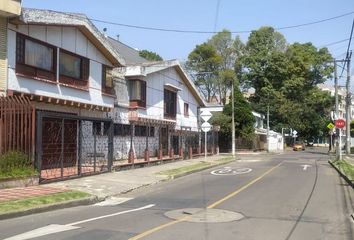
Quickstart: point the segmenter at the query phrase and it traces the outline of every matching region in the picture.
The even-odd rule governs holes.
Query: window
[[[165,118],[176,119],[176,112],[177,104],[176,106],[177,100],[177,93],[166,89],[164,89],[164,116]]]
[[[95,135],[108,135],[109,131],[110,123],[108,122],[104,122],[103,125],[103,129],[102,127],[102,123],[100,122],[93,122],[92,134]]]
[[[114,94],[113,84],[112,69],[111,67],[105,66],[103,64],[102,69],[102,92],[109,94]]]
[[[155,135],[155,127],[150,127],[149,137],[154,137]]]
[[[49,80],[56,82],[57,80],[57,67],[58,69],[57,54],[58,48],[36,39],[17,33],[16,42],[16,73],[31,77]],[[83,87],[87,87],[89,75],[89,59],[75,54],[62,49],[60,49],[59,56],[59,82],[74,86]]]
[[[73,85],[82,86],[86,86],[89,75],[89,60],[85,58],[72,53],[68,52],[64,50],[60,50],[59,65],[60,82]]]
[[[130,136],[131,134],[131,127],[130,125],[122,124],[114,124],[114,136]]]
[[[189,104],[188,103],[184,103],[184,116],[189,116]]]
[[[147,128],[146,126],[142,126],[136,125],[135,128],[135,136],[139,136],[141,137],[146,136],[147,132]]]
[[[130,80],[128,81],[128,85],[130,100],[130,106],[133,107],[146,107],[146,82],[141,80]]]
[[[93,122],[93,126],[92,130],[93,128],[93,133],[91,134],[96,135],[101,135],[102,133],[102,131],[101,122]]]
[[[55,80],[56,76],[56,49],[55,47],[40,41],[31,38],[21,34],[17,34],[16,43],[16,72],[22,74],[29,76],[41,78],[49,80]]]
[[[154,137],[155,133],[155,127],[152,127],[148,128],[148,126],[144,126],[136,125],[135,128],[135,136],[144,137],[146,137],[147,133],[150,134],[147,136],[151,137]]]

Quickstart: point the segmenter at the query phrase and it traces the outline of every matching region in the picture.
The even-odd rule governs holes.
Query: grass
[[[25,167],[21,168],[17,168],[11,169],[11,170],[6,172],[2,171],[0,171],[0,180],[12,179],[15,178],[22,178],[27,177],[38,176],[38,173],[34,168],[30,167]]]
[[[224,158],[211,162],[209,162],[201,161],[192,165],[182,167],[168,170],[159,172],[158,174],[161,175],[166,175],[170,177],[168,178],[173,178],[174,176],[187,173],[205,169],[212,166],[230,162],[234,160],[234,158],[232,157],[226,157],[228,158]]]
[[[354,180],[354,166],[346,161],[344,160],[333,160],[332,163],[346,176],[347,176],[348,179],[352,181]]]
[[[44,196],[34,197],[25,199],[17,200],[10,201],[0,202],[0,214],[27,210],[36,208],[50,205],[56,203],[60,203],[68,201],[73,200],[81,199],[90,196],[90,194],[77,191],[66,191],[68,192],[57,193]]]

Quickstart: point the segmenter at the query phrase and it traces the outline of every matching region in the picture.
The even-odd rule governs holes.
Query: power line
[[[352,39],[353,38],[348,38],[346,39],[345,39],[334,42],[320,46],[320,48],[329,46],[338,44],[344,42],[345,42]]]
[[[351,56],[351,52],[349,52],[350,47],[353,34],[354,24],[354,17],[353,19],[352,25],[351,27],[351,31],[349,39],[349,41],[346,54],[346,61],[344,63],[344,68],[342,70],[340,77],[343,75],[344,69],[346,64],[348,64],[348,68],[349,67],[349,63]],[[349,69],[348,70],[349,72]]]
[[[220,1],[222,0],[217,0],[216,11],[215,15],[214,28],[214,32],[216,32],[218,20],[219,13]]]
[[[152,27],[150,27],[138,25],[127,24],[114,22],[103,20],[88,18],[89,20],[102,23],[119,26],[132,28],[139,29],[157,31],[168,32],[183,33],[204,34],[212,34],[219,33],[216,31],[207,31],[195,30],[173,29]],[[353,11],[347,13],[329,18],[324,19],[316,21],[300,24],[288,26],[273,28],[276,30],[282,30],[286,29],[297,28],[312,25],[322,23],[328,21],[334,20],[340,18],[350,15],[354,13]],[[253,31],[251,30],[243,30],[239,31],[229,31],[234,34],[246,33],[250,33]]]

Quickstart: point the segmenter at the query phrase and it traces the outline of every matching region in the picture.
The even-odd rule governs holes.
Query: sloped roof
[[[127,66],[126,76],[128,77],[143,76],[143,77],[153,73],[159,72],[169,68],[175,68],[177,72],[181,77],[181,78],[198,102],[201,106],[206,106],[205,102],[201,96],[195,85],[188,75],[185,71],[180,64],[178,60],[174,59],[174,60],[161,61],[149,62],[145,62],[138,64],[130,66]]]
[[[18,24],[27,24],[48,25],[67,26],[71,26],[78,27],[85,36],[95,45],[114,66],[124,66],[125,62],[123,58],[117,50],[109,43],[107,39],[84,14],[74,13],[67,13],[48,10],[25,8],[23,8],[20,16],[11,20],[11,22]]]
[[[108,37],[108,40],[113,47],[122,55],[127,65],[131,65],[140,64],[145,62],[149,62],[150,61],[146,59],[139,56],[139,52],[135,49],[117,40],[110,37]]]

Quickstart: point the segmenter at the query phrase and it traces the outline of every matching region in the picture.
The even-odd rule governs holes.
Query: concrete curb
[[[329,161],[329,163],[338,173],[348,184],[349,185],[354,189],[354,183],[345,175],[329,160],[328,163]]]
[[[35,208],[22,211],[13,212],[2,214],[0,214],[0,220],[24,216],[32,214],[45,212],[55,210],[66,208],[95,204],[96,203],[105,200],[102,198],[100,198],[96,196],[91,196],[81,199],[73,200],[59,203],[55,203]]]

